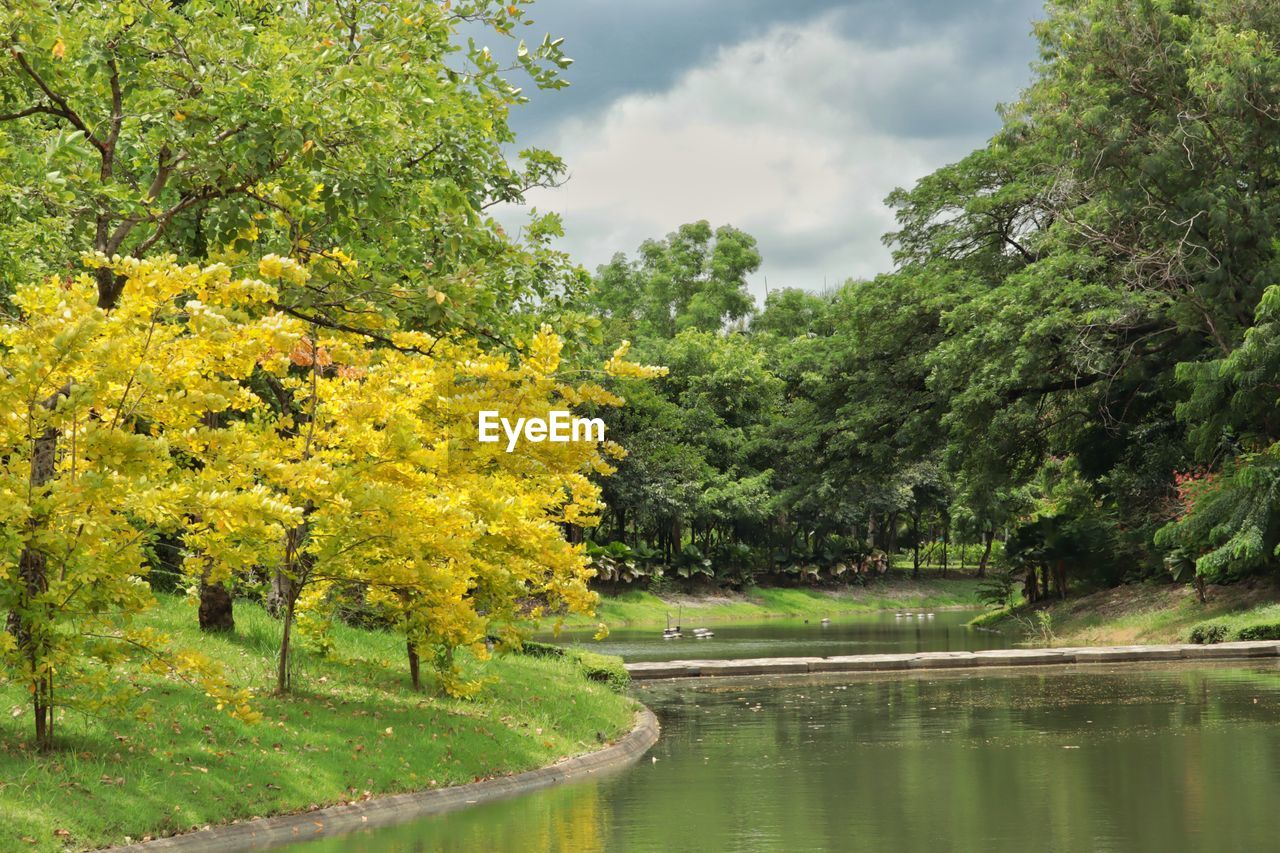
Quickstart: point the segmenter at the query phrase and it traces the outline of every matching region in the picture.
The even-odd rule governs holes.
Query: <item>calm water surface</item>
[[[804,620],[773,619],[754,622],[687,624],[684,638],[677,640],[663,640],[661,628],[618,628],[602,641],[592,640],[593,630],[562,631],[559,639],[546,635],[538,639],[579,646],[603,653],[622,656],[626,661],[656,661],[682,659],[818,656],[929,651],[966,651],[1009,647],[1017,637],[964,627],[978,611],[935,611],[932,616],[899,617],[891,611],[875,614],[835,617],[829,625],[822,625],[818,619]],[[710,627],[716,636],[701,641],[690,636],[692,627]]]
[[[411,851],[779,851],[979,851],[1001,853],[1100,851],[1168,853],[1277,850],[1280,830],[1280,667],[1273,663],[1241,666],[1091,667],[1014,671],[663,682],[636,689],[663,722],[662,740],[639,764],[614,774],[377,832],[299,847],[299,852],[407,853]]]

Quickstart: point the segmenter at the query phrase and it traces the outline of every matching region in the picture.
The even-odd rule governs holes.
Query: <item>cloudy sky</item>
[[[549,148],[564,157],[573,176],[564,187],[531,195],[533,205],[563,214],[568,234],[562,245],[590,268],[698,218],[742,228],[758,239],[765,262],[752,290],[787,286],[818,290],[849,277],[871,276],[891,267],[880,237],[893,223],[882,201],[887,193],[979,147],[999,126],[995,104],[1012,100],[1028,81],[1036,48],[1029,29],[1041,12],[1041,0],[541,0],[534,5],[529,35],[564,35],[566,52],[574,59],[567,90],[535,94],[512,118],[522,143]]]

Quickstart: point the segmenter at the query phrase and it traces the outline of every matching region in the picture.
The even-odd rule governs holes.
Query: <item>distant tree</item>
[[[592,299],[595,309],[645,337],[672,337],[680,330],[718,331],[728,323],[746,318],[755,307],[747,288],[747,276],[758,269],[761,260],[754,238],[727,225],[713,230],[706,221],[684,225],[662,240],[649,240],[641,245],[636,259],[630,261],[620,254],[597,272]]]

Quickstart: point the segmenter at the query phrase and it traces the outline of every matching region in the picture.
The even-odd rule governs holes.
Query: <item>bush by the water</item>
[[[1191,642],[1199,644],[1212,644],[1225,641],[1230,631],[1229,627],[1225,624],[1210,622],[1196,624],[1191,630],[1189,638]]]
[[[621,657],[582,650],[571,650],[571,654],[586,677],[590,680],[604,683],[616,692],[624,692],[629,685],[630,678]]]
[[[630,678],[621,657],[527,640],[522,646],[522,653],[534,657],[565,658],[575,662],[587,679],[605,684],[616,692],[624,692],[630,684]]]
[[[1220,621],[1206,621],[1193,626],[1189,635],[1190,641],[1199,644],[1211,644],[1230,641],[1280,640],[1280,622],[1272,621],[1261,621],[1241,625]]]
[[[1241,628],[1236,633],[1236,639],[1243,640],[1280,640],[1280,623],[1259,623]]]

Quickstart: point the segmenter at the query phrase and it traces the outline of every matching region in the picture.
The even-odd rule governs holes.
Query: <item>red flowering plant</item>
[[[1173,503],[1173,510],[1169,515],[1174,519],[1184,518],[1192,512],[1198,499],[1212,488],[1218,477],[1218,472],[1200,468],[1183,472],[1173,471],[1175,497]]]
[[[1173,475],[1175,496],[1169,522],[1156,533],[1155,543],[1182,560],[1193,561],[1196,576],[1211,581],[1239,577],[1275,564],[1280,530],[1280,448],[1274,445],[1264,450],[1244,454],[1226,463],[1218,471],[1194,470]]]

